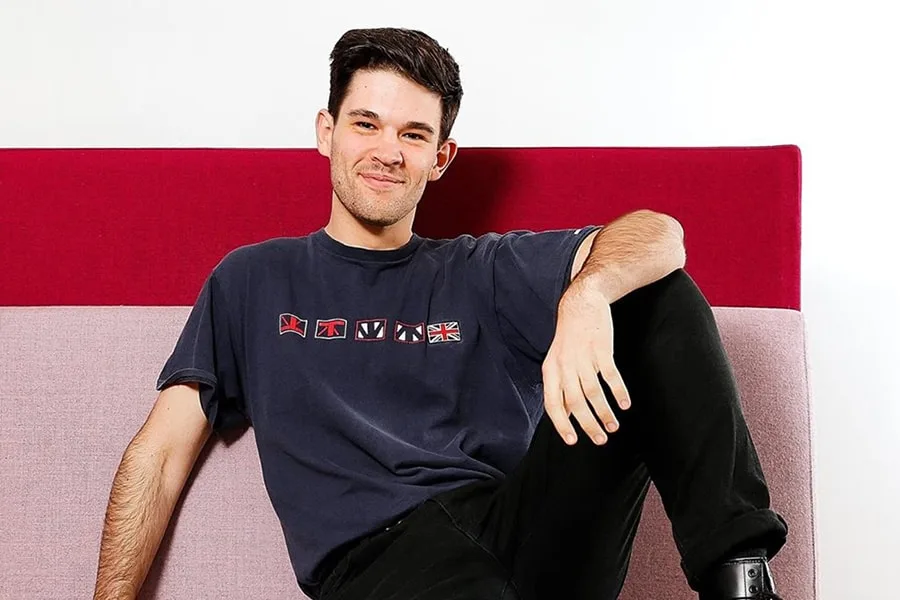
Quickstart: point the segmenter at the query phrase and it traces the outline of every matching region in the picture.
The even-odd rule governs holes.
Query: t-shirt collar
[[[341,257],[357,261],[384,263],[400,261],[412,255],[424,239],[414,233],[411,238],[403,247],[387,250],[376,250],[345,245],[333,238],[322,228],[310,235],[314,243],[331,253]]]

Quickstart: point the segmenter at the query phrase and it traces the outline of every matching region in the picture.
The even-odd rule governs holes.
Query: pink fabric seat
[[[88,598],[92,591],[104,512],[113,475],[125,447],[143,422],[156,397],[155,378],[174,345],[191,307],[116,307],[62,306],[54,307],[0,307],[0,512],[3,534],[0,538],[0,596],[3,600]],[[228,444],[218,440],[207,446],[186,489],[144,589],[143,598],[197,598],[240,599],[304,598],[294,582],[279,524],[264,491],[252,429]],[[815,560],[810,423],[804,324],[801,312],[788,309],[716,307],[714,312],[740,385],[745,412],[771,487],[773,507],[785,516],[791,528],[788,543],[773,564],[780,590],[787,599],[815,599]],[[644,513],[623,598],[687,600],[694,597],[684,582],[667,521],[653,492]]]

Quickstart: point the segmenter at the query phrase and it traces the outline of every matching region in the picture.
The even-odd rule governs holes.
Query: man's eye
[[[420,140],[425,140],[425,139],[422,135],[413,133],[409,133],[405,135],[412,137],[413,139]]]
[[[355,125],[365,128],[374,128],[374,125],[370,123],[366,122],[356,122]]]

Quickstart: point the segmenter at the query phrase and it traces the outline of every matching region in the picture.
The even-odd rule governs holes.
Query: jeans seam
[[[448,518],[453,526],[476,546],[480,548],[492,558],[501,568],[507,576],[507,581],[500,595],[500,600],[502,600],[504,594],[509,586],[511,585],[517,596],[521,598],[516,585],[512,573],[494,553],[460,525],[447,508],[438,499],[432,499],[440,508]]]

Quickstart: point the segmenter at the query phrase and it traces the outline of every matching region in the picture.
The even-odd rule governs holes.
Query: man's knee
[[[683,268],[678,268],[661,279],[635,290],[616,301],[614,305],[619,303],[628,304],[651,303],[670,305],[679,305],[684,304],[690,306],[699,304],[709,306],[708,302],[695,282]]]
[[[668,305],[682,305],[690,307],[710,307],[709,303],[696,283],[692,278],[683,268],[679,268],[668,275],[647,287],[652,287],[661,300]]]
[[[708,324],[713,317],[712,311],[709,303],[693,279],[682,267],[658,280],[631,292],[611,305],[615,325],[622,324],[636,333],[651,334],[662,326],[671,325],[690,328],[699,323]]]

